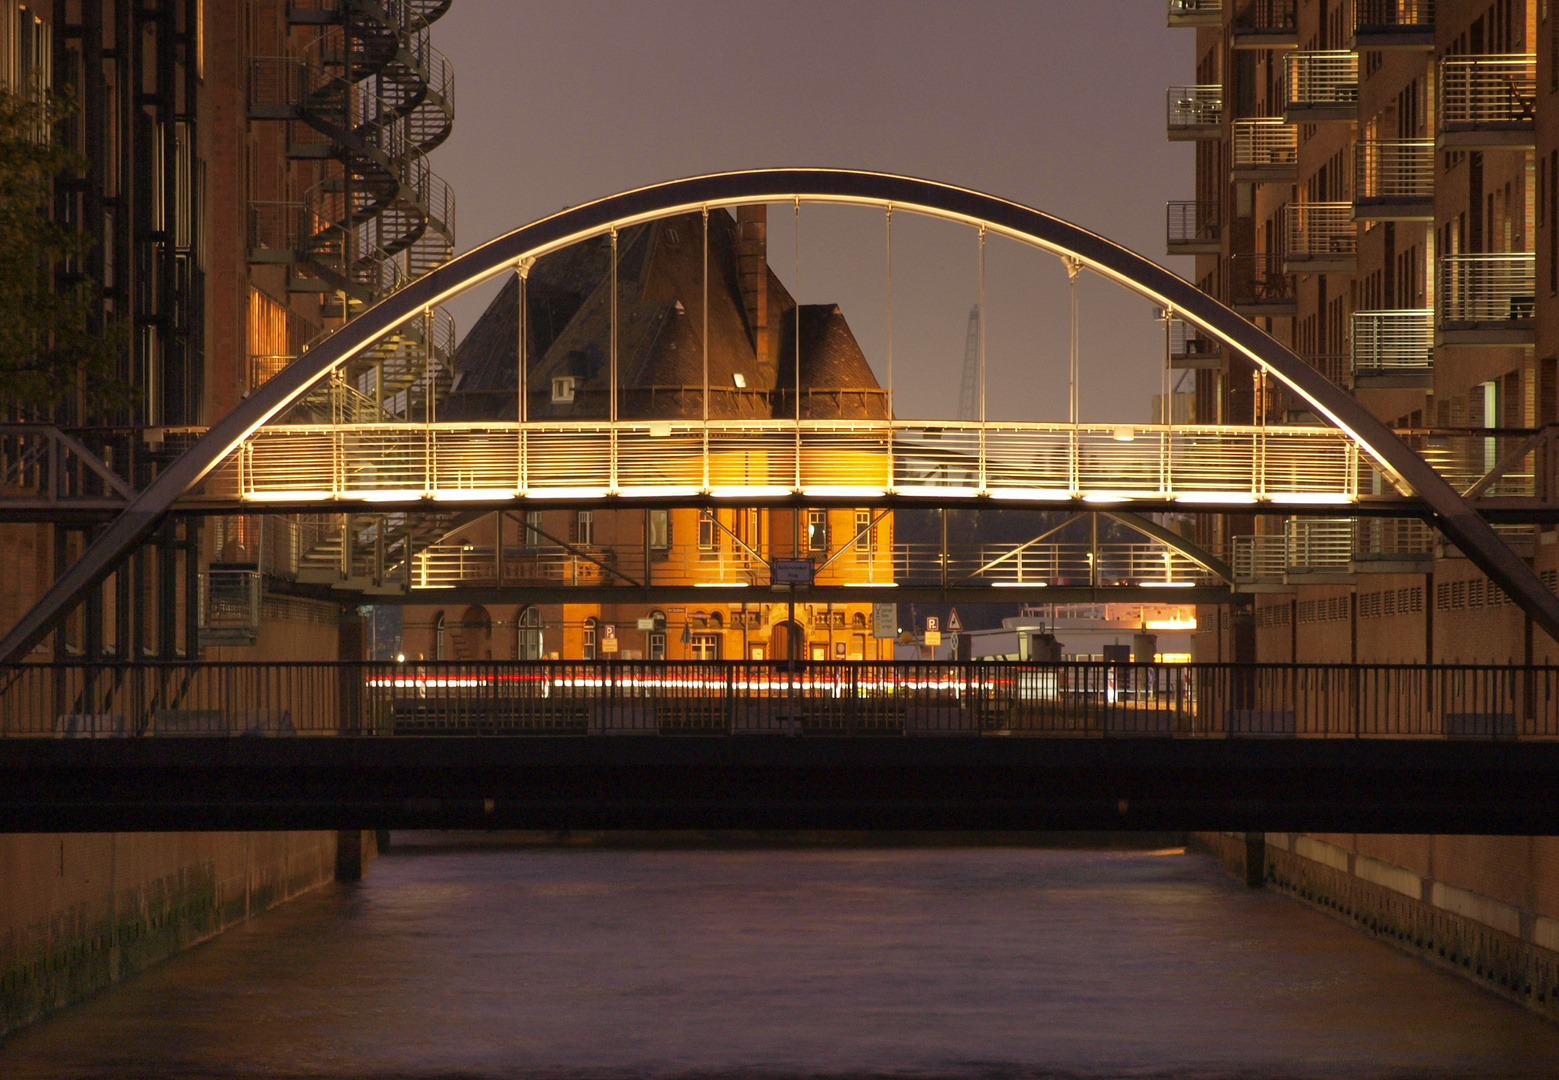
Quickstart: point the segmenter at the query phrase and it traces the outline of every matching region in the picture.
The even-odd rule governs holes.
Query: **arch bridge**
[[[1225,582],[1229,566],[1139,516],[1144,511],[1271,513],[1315,518],[1418,517],[1466,554],[1547,632],[1559,640],[1559,603],[1490,522],[1557,518],[1547,433],[1396,433],[1289,349],[1184,280],[1126,248],[1053,216],[991,195],[920,179],[848,170],[778,169],[726,173],[652,185],[567,209],[496,238],[401,287],[291,363],[208,429],[155,433],[187,447],[137,490],[70,433],[38,428],[0,430],[7,471],[32,478],[0,500],[0,516],[107,521],[83,553],[0,643],[0,661],[18,661],[171,515],[257,513],[341,515],[341,558],[350,566],[353,515],[432,516],[444,523],[442,533],[399,538],[404,584],[439,561],[458,516],[548,507],[856,507],[877,514],[904,507],[992,506],[1111,514],[1163,549],[1165,566],[1177,558]],[[976,419],[955,421],[901,419],[889,408],[877,419],[823,419],[803,415],[799,355],[801,306],[797,304],[794,417],[726,419],[710,416],[707,304],[704,311],[703,416],[668,420],[635,418],[619,407],[619,312],[614,288],[609,315],[611,404],[601,419],[563,421],[528,417],[522,322],[517,420],[439,420],[436,390],[421,395],[422,414],[414,417],[409,388],[400,415],[364,411],[349,376],[371,362],[378,343],[432,320],[439,304],[502,275],[515,275],[521,288],[538,260],[590,239],[607,238],[615,255],[619,233],[681,215],[703,216],[706,297],[710,211],[771,204],[857,206],[883,212],[891,245],[893,215],[919,215],[967,226],[980,237],[983,298],[985,237],[996,235],[1059,258],[1072,281],[1071,398],[1068,423],[1022,423],[986,420],[982,330]],[[1319,418],[1314,426],[1085,423],[1078,416],[1077,279],[1091,273],[1148,300],[1171,318],[1247,360]],[[993,556],[998,564],[1022,566],[1022,551]],[[1099,585],[1096,547],[1087,585]],[[944,589],[949,552],[938,551]],[[423,379],[438,386],[432,362]]]

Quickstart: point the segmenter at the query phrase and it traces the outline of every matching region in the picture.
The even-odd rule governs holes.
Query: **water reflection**
[[[1249,892],[1197,857],[1161,853],[1015,849],[711,851],[526,849],[497,847],[403,848],[374,864],[360,887],[333,887],[297,902],[15,1037],[0,1049],[0,1075],[17,1080],[51,1077],[317,1077],[344,1078],[891,1074],[948,1076],[1183,1077],[1551,1077],[1559,1074],[1559,1028],[1275,895]]]

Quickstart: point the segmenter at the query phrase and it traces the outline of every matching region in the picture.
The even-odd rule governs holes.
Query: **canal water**
[[[1200,857],[1171,852],[1016,849],[588,850],[451,843],[448,839],[392,849],[358,886],[330,886],[0,1043],[0,1075],[9,1080],[44,1078],[468,1078],[932,1076],[941,1077],[1434,1078],[1559,1076],[1559,1028],[1280,896],[1247,890]]]

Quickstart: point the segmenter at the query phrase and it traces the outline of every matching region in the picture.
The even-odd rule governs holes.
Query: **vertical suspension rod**
[[[986,227],[983,223],[978,230],[978,297],[979,317],[977,325],[977,387],[979,428],[978,439],[978,493],[984,495],[987,489],[986,389]]]
[[[610,232],[610,313],[609,354],[609,429],[610,433],[608,490],[615,494],[618,488],[617,390],[618,374],[618,233],[615,227]]]

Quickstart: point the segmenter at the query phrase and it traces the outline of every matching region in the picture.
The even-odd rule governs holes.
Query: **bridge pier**
[[[1246,832],[1244,836],[1244,876],[1247,887],[1258,890],[1264,886],[1266,855],[1266,834],[1262,832]]]
[[[339,830],[337,836],[336,859],[336,881],[353,882],[362,880],[367,864],[378,856],[380,832],[387,836],[387,831],[363,830]]]

